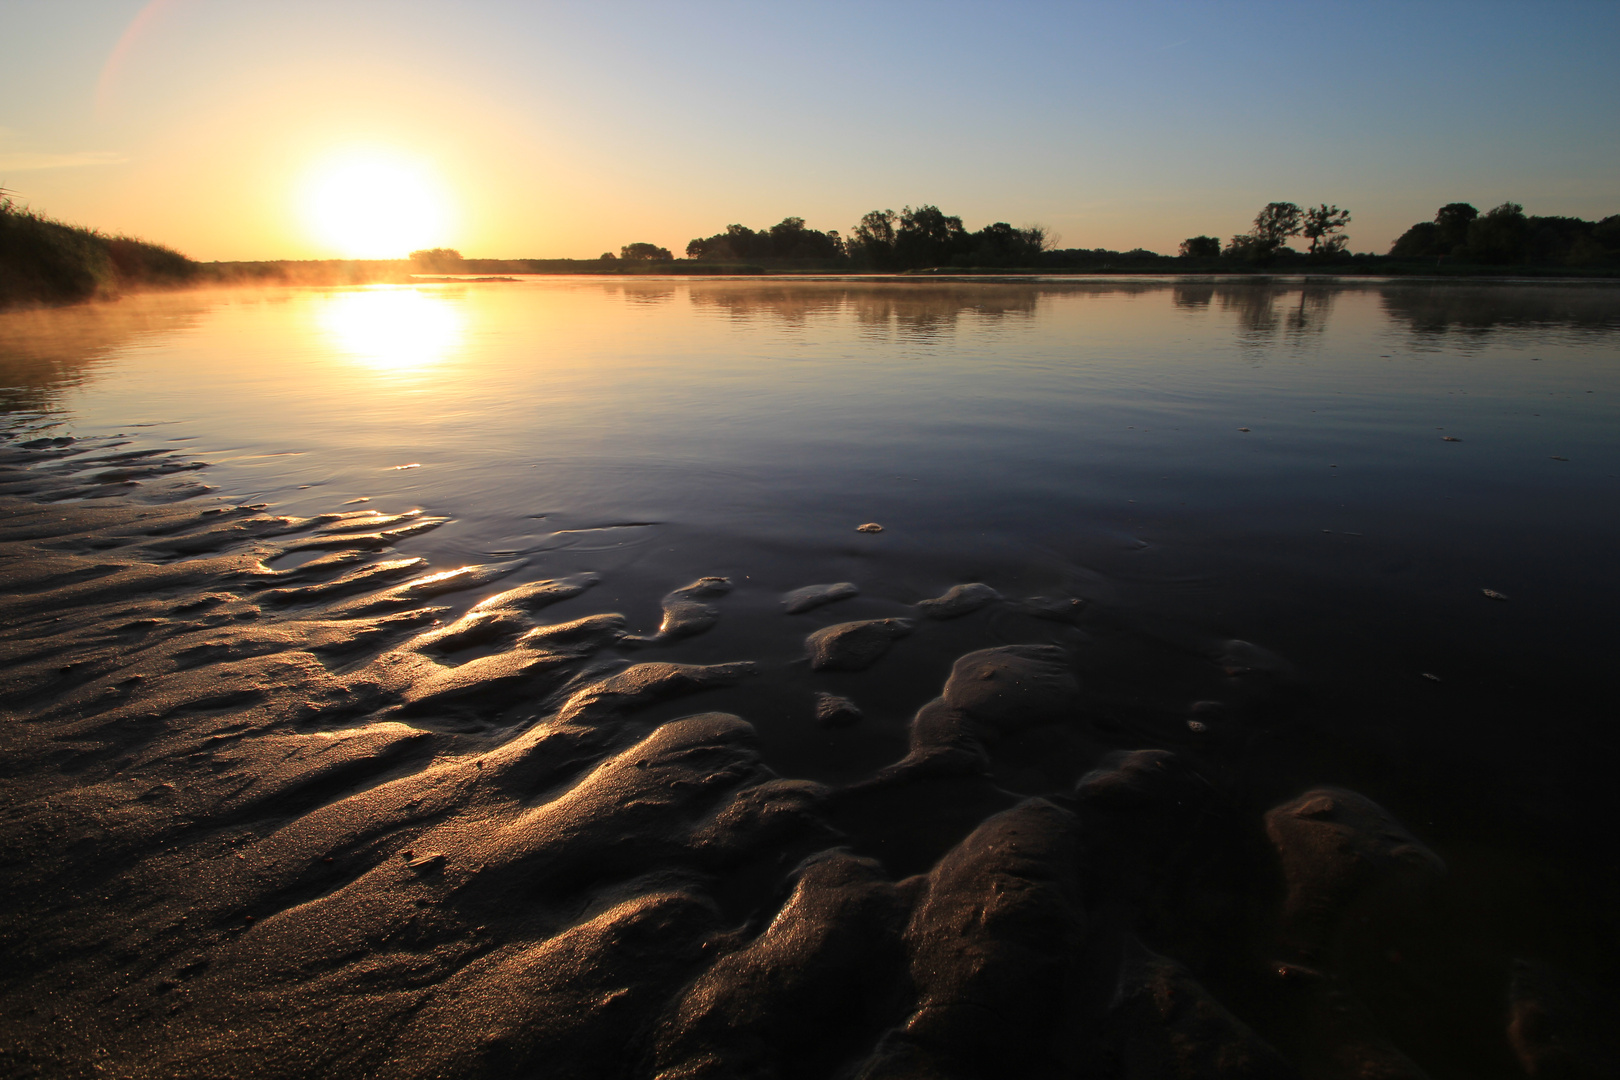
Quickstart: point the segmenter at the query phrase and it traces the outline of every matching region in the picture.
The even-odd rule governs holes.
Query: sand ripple
[[[1032,643],[966,653],[911,722],[907,756],[844,789],[776,774],[748,719],[699,707],[673,717],[665,703],[777,676],[745,655],[718,664],[632,659],[625,648],[674,649],[724,620],[730,581],[710,576],[668,593],[657,632],[632,636],[621,613],[585,610],[596,576],[519,581],[523,560],[458,568],[392,552],[446,520],[429,514],[356,512],[303,519],[173,497],[195,466],[104,446],[71,469],[79,445],[45,438],[0,452],[5,794],[2,819],[7,1073],[302,1077],[1168,1076],[1421,1075],[1358,998],[1344,935],[1400,930],[1444,870],[1441,860],[1370,799],[1337,789],[1314,789],[1264,815],[1219,755],[1242,738],[1172,752],[1111,721],[1064,647]],[[1068,788],[1021,798],[990,779],[1008,739],[1062,730],[1096,748],[1091,769]],[[896,617],[842,623],[811,633],[806,649],[816,671],[860,671],[917,627]],[[1282,661],[1252,645],[1228,643],[1209,677],[1272,680]],[[966,583],[918,607],[953,620],[1000,599],[986,584]],[[850,700],[819,691],[823,724],[872,724]],[[857,595],[842,582],[787,594],[790,612]],[[1183,929],[1223,917],[1230,949]],[[100,498],[109,486],[133,483],[143,497]],[[1083,604],[1062,601],[1064,623],[1081,620]]]

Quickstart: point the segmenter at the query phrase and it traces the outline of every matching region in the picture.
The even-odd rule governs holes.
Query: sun
[[[449,200],[428,167],[405,157],[378,152],[358,152],[328,159],[311,169],[301,195],[302,210],[313,239],[336,255],[349,258],[402,258],[412,250],[448,244],[451,213]]]

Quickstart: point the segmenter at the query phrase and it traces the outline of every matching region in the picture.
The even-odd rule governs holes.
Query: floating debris
[[[1442,682],[1443,680],[1438,675],[1428,672],[1424,672],[1420,675],[1425,679],[1435,682]]]
[[[1569,459],[1566,457],[1554,455],[1555,456],[1551,456],[1551,460],[1563,462],[1567,462]]]
[[[1237,430],[1241,432],[1247,433],[1251,431],[1251,429],[1247,427],[1241,427]]]
[[[1508,600],[1508,596],[1495,590],[1484,587],[1481,591],[1484,596],[1490,599],[1504,602]]]
[[[422,467],[420,463],[410,463],[404,465],[393,467],[393,471],[400,471],[419,468]]]
[[[406,866],[411,869],[426,872],[441,868],[446,862],[445,854],[434,852],[415,858],[407,859]]]
[[[883,526],[877,523],[866,523],[857,527],[856,531],[864,533],[877,533],[883,531]]]
[[[1462,442],[1460,438],[1453,436],[1447,435],[1441,437],[1442,441],[1453,442]]]

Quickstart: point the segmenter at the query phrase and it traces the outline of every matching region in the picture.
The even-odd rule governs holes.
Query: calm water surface
[[[841,782],[902,754],[906,723],[963,651],[1005,641],[1057,640],[1077,648],[1098,700],[1147,745],[1189,746],[1186,706],[1209,693],[1220,643],[1241,638],[1279,654],[1291,668],[1245,753],[1260,809],[1315,783],[1343,783],[1384,803],[1447,859],[1471,934],[1447,961],[1460,977],[1505,955],[1536,954],[1608,979],[1620,963],[1620,874],[1608,821],[1619,810],[1613,689],[1620,483],[1620,286],[1593,284],[1122,281],[939,282],[535,279],[506,283],[178,294],[0,320],[0,391],[13,426],[84,435],[117,433],[209,462],[210,498],[271,503],[279,512],[319,513],[363,497],[384,511],[419,506],[454,522],[406,545],[445,565],[524,555],[528,578],[595,569],[606,579],[592,600],[652,627],[662,593],[704,573],[736,581],[717,629],[670,652],[679,661],[760,659],[771,677],[712,697],[758,724],[771,762],[783,773]],[[1064,627],[1001,609],[921,629],[868,673],[813,678],[798,661],[808,623],[779,614],[781,590],[840,579],[860,583],[862,597],[817,614],[821,622],[895,614],[959,581],[985,581],[1008,595],[1086,599],[1089,621]],[[1091,764],[1083,747],[1040,742],[1007,751],[999,781],[1026,792],[1065,786]],[[834,733],[806,721],[809,689],[824,685],[858,697],[870,722]]]

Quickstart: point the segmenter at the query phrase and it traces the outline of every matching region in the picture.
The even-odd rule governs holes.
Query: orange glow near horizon
[[[415,249],[446,245],[452,214],[449,198],[426,167],[407,158],[383,152],[355,152],[323,160],[310,170],[298,197],[305,224],[314,241],[337,256],[349,258],[402,258]]]

